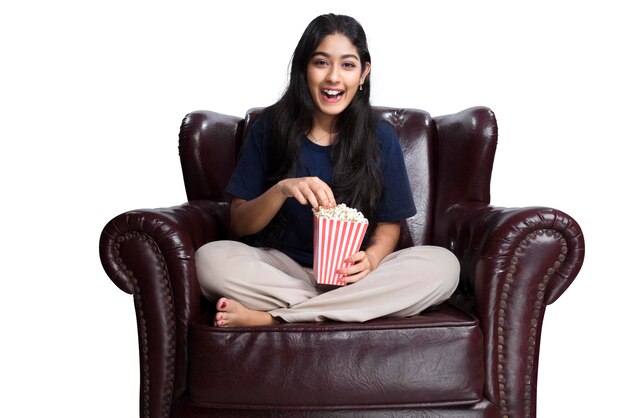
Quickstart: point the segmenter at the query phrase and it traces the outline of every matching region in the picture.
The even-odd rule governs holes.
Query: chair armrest
[[[196,250],[205,243],[228,236],[228,207],[225,203],[202,200],[197,200],[182,205],[166,208],[134,210],[118,215],[105,226],[100,237],[100,256],[104,269],[111,279],[119,288],[127,293],[134,294],[137,275],[140,271],[144,273],[148,266],[139,260],[145,253],[146,246],[132,249],[125,247],[123,253],[121,244],[134,238],[150,238],[164,256],[166,255],[170,267],[175,267],[173,273],[180,269],[191,257]],[[178,280],[188,281],[193,277],[183,274]],[[136,264],[134,269],[127,263]]]
[[[123,291],[133,294],[138,325],[141,371],[142,415],[161,416],[163,410],[169,410],[173,396],[177,397],[186,389],[187,375],[187,330],[190,322],[202,314],[203,303],[196,275],[194,253],[202,245],[211,241],[228,238],[228,204],[199,200],[175,207],[132,211],[121,214],[110,221],[103,230],[100,239],[100,256],[103,267],[113,282]]]
[[[449,246],[459,256],[462,266],[462,284],[464,291],[469,292],[478,299],[488,297],[494,286],[502,285],[508,280],[518,280],[523,275],[542,281],[542,303],[551,304],[567,289],[578,273],[582,265],[585,251],[583,234],[577,222],[567,214],[555,209],[543,207],[511,208],[501,208],[475,203],[456,204],[451,208],[447,217],[450,221],[448,228]]]
[[[535,409],[537,368],[541,327],[546,305],[558,299],[578,274],[584,260],[584,239],[581,229],[574,219],[559,210],[542,207],[512,208],[498,208],[479,203],[462,203],[451,207],[445,217],[446,240],[461,262],[461,290],[475,298],[475,311],[480,321],[484,337],[485,359],[487,373],[485,393],[504,412],[520,413]]]

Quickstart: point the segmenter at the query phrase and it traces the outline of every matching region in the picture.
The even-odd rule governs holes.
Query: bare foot
[[[232,327],[255,326],[266,326],[281,323],[275,318],[268,313],[263,311],[252,310],[245,307],[236,301],[225,298],[220,298],[216,305],[218,313],[215,315],[214,326],[219,327]]]

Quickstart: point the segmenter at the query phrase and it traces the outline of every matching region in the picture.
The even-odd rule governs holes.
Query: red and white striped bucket
[[[342,277],[336,270],[350,266],[355,263],[345,262],[349,257],[359,251],[369,223],[335,220],[323,218],[314,215],[314,257],[313,268],[316,279],[319,284],[332,285],[343,285],[340,281]]]

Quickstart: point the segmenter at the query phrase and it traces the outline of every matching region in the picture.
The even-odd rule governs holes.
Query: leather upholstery
[[[241,417],[252,418],[496,418],[501,417],[496,407],[491,403],[484,400],[471,406],[452,406],[431,408],[427,407],[419,408],[397,408],[371,409],[320,409],[312,411],[308,410],[273,410],[257,409],[243,410],[202,408],[192,405],[187,397],[180,397],[173,406],[172,416],[188,418],[237,418]]]
[[[214,329],[211,317],[192,326],[190,336],[190,393],[194,405],[228,408],[241,407],[268,409],[308,408],[367,408],[424,406],[472,405],[481,400],[483,387],[482,334],[475,318],[449,305],[444,304],[415,317],[407,319],[380,319],[357,325],[349,323],[286,324],[271,328]],[[219,376],[219,379],[206,379],[208,375]]]
[[[104,227],[100,240],[100,256],[104,269],[115,284],[134,297],[138,328],[141,371],[141,417],[279,417],[388,417],[535,417],[536,406],[537,364],[542,321],[546,305],[558,299],[576,277],[584,259],[584,240],[580,227],[572,217],[554,208],[497,208],[489,205],[489,187],[497,137],[497,122],[491,110],[480,106],[433,119],[424,111],[378,107],[374,112],[391,123],[401,140],[419,214],[404,224],[400,246],[434,244],[450,248],[461,261],[461,286],[448,304],[417,317],[400,320],[378,320],[363,324],[286,324],[275,328],[247,330],[216,330],[209,323],[214,308],[200,296],[195,270],[194,251],[206,242],[233,237],[229,227],[229,208],[224,190],[249,125],[260,109],[252,109],[244,119],[201,110],[185,116],[180,130],[179,149],[188,202],[168,208],[130,211],[116,216]],[[302,394],[308,384],[315,384],[320,391],[312,401]],[[238,366],[237,359],[243,363],[227,377],[231,388],[219,387],[227,371]],[[359,391],[350,391],[348,382],[370,382]],[[276,400],[268,389],[282,390],[283,400]],[[292,385],[281,389],[280,378],[289,377]],[[256,376],[263,376],[266,389],[261,388]],[[244,359],[254,371],[247,376]],[[330,358],[339,368],[333,369],[325,361]]]
[[[434,125],[428,113],[414,109],[400,109],[377,107],[374,112],[380,118],[389,122],[397,133],[404,153],[406,166],[417,210],[417,214],[408,220],[403,226],[399,247],[404,248],[409,246],[427,244],[430,240],[432,228],[434,200],[435,196],[434,163],[434,144],[435,138]]]

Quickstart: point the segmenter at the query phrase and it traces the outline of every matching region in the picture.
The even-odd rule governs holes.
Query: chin
[[[337,106],[330,107],[326,105],[324,106],[319,106],[318,104],[318,111],[323,114],[329,116],[336,116],[342,113],[347,107],[347,105]]]

